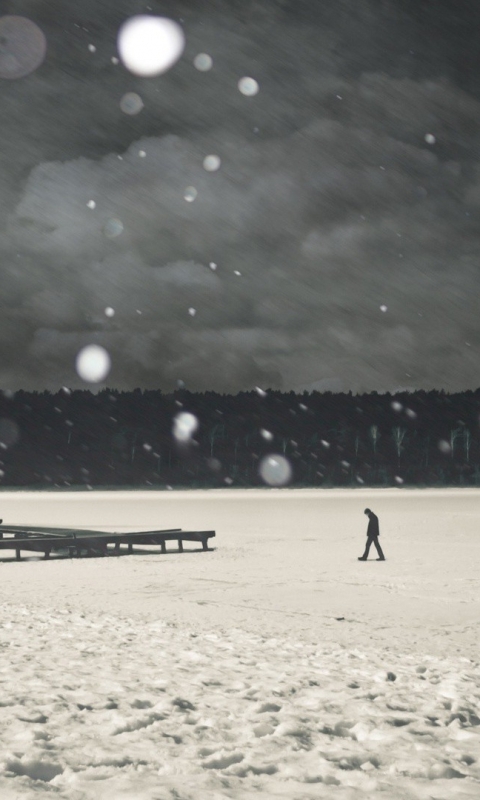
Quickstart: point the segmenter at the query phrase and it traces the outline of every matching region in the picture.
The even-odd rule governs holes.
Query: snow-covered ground
[[[120,530],[174,527],[217,530],[213,551],[134,555],[93,559],[27,559],[17,564],[13,552],[0,554],[0,797],[4,800],[45,797],[73,800],[223,800],[227,798],[375,800],[445,800],[480,797],[480,666],[478,637],[480,614],[480,492],[472,490],[331,490],[208,491],[204,492],[27,494],[2,492],[0,514],[6,523],[52,524]],[[359,562],[366,530],[365,505],[378,513],[386,562]]]

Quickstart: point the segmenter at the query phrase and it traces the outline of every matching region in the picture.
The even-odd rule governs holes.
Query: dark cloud
[[[94,342],[106,348],[113,359],[109,385],[172,388],[182,379],[190,389],[236,391],[253,387],[382,390],[406,386],[455,390],[475,386],[480,337],[477,319],[479,170],[477,147],[480,106],[468,67],[473,64],[473,39],[459,40],[467,19],[446,3],[436,5],[436,16],[422,4],[353,2],[171,3],[168,8],[152,1],[151,11],[182,19],[188,43],[183,58],[165,76],[141,80],[113,62],[117,28],[125,18],[146,8],[126,0],[115,3],[36,3],[16,0],[5,11],[29,16],[47,35],[48,51],[44,65],[28,78],[0,82],[3,121],[0,158],[5,180],[0,188],[2,277],[0,331],[0,387],[17,389],[83,385],[73,367],[79,349]],[[127,90],[139,93],[145,108],[135,117],[121,112],[120,99]],[[236,88],[239,77],[252,75],[260,85],[258,96],[246,97]],[[198,52],[209,52],[215,64],[210,72],[199,72],[191,63]],[[221,169],[208,173],[202,163],[208,153],[220,156]],[[433,23],[438,35],[433,44],[426,35]]]

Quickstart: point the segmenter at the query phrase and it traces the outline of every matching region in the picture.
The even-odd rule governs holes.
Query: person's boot
[[[384,556],[383,557],[379,557],[375,560],[379,561],[383,561],[386,560]]]
[[[366,561],[367,559],[367,557],[363,556],[362,557],[358,557],[358,560],[362,561]]]

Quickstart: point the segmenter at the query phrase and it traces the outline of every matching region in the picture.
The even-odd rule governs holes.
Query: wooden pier
[[[159,546],[161,554],[167,552],[167,542],[176,540],[179,552],[183,552],[183,541],[201,543],[204,551],[209,550],[208,540],[216,535],[214,531],[184,531],[180,529],[172,529],[123,533],[69,528],[26,526],[0,526],[0,550],[15,550],[17,560],[21,560],[21,551],[43,552],[46,559],[53,553],[70,557],[120,555],[124,544],[123,552],[132,553],[135,546]]]

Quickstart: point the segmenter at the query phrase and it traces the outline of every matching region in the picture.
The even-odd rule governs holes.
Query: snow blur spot
[[[139,150],[138,152],[138,156],[141,158],[145,158],[146,156],[146,151],[142,150]]]
[[[108,238],[112,239],[117,237],[123,233],[124,227],[122,222],[117,218],[110,218],[106,223],[103,229],[104,235]]]
[[[203,166],[205,170],[211,172],[216,171],[220,168],[221,164],[221,160],[218,155],[210,154],[205,157],[203,161]]]
[[[96,202],[93,200],[89,200],[86,205],[89,209],[94,210],[96,207]]]
[[[256,385],[255,390],[259,396],[264,397],[266,397],[268,393],[259,387],[257,386]]]
[[[193,63],[196,69],[203,72],[209,71],[213,65],[213,60],[208,54],[204,53],[200,53],[194,58]]]
[[[257,94],[259,90],[259,86],[258,82],[254,79],[250,77],[242,77],[238,83],[238,87],[241,93],[246,96],[253,96]]]
[[[391,406],[391,407],[394,411],[398,412],[402,410],[403,406],[400,402],[396,401],[392,401]]]
[[[402,483],[403,485],[404,481],[400,476],[395,476],[395,478],[394,478],[396,483],[401,485]]]
[[[143,109],[144,105],[142,98],[137,93],[133,92],[126,92],[122,97],[120,103],[120,107],[123,112],[128,115],[136,115]]]
[[[417,416],[416,412],[409,408],[406,408],[405,412],[407,416],[411,418],[411,419],[415,419]]]
[[[439,440],[438,444],[438,448],[442,453],[447,454],[451,453],[451,447],[449,443],[445,440]]]
[[[268,441],[272,441],[274,437],[272,433],[269,431],[265,429],[260,429],[260,434],[264,439]]]
[[[189,315],[193,317],[197,314],[196,309],[192,307],[191,306],[188,310]]]
[[[111,362],[109,354],[103,347],[93,344],[85,347],[77,354],[76,361],[76,370],[80,378],[88,382],[95,383],[103,381],[110,371],[111,366]]]
[[[134,74],[143,77],[152,77],[166,72],[181,56],[185,46],[185,39],[183,31],[180,25],[171,19],[149,15],[137,15],[124,22],[119,31],[117,41],[117,46],[120,57],[125,67]]]
[[[119,64],[119,59],[116,57],[114,55],[111,59],[112,64],[117,65]]]
[[[217,269],[217,264],[214,262],[210,262],[209,265],[210,269],[214,271]]]
[[[17,79],[27,76],[36,70],[44,61],[47,50],[47,43],[46,38],[41,29],[32,21],[22,16],[12,15],[0,16],[0,79]]]
[[[198,194],[197,190],[192,186],[190,186],[186,188],[184,195],[184,199],[188,202],[193,202],[196,198]]]
[[[429,133],[427,133],[424,138],[425,138],[426,143],[432,145],[436,143],[436,138],[433,134]]]
[[[321,442],[322,446],[327,449],[330,448],[330,443],[327,441],[322,439]]]
[[[180,412],[175,416],[173,426],[173,437],[180,443],[188,443],[196,430],[197,430],[199,422],[196,416],[189,412]]]
[[[381,304],[380,309],[384,314],[388,309],[389,308],[385,305],[382,305]]]
[[[234,270],[234,274],[237,276],[241,276],[241,272],[237,270]]]
[[[115,310],[111,307],[106,307],[104,310],[105,315],[108,317],[113,317],[115,314]]]
[[[292,469],[290,463],[283,455],[273,454],[265,457],[260,461],[259,468],[259,473],[264,482],[271,486],[284,486],[288,484],[292,477]]]
[[[91,44],[88,45],[88,49],[91,53],[95,53],[96,52],[96,48],[95,45]]]

